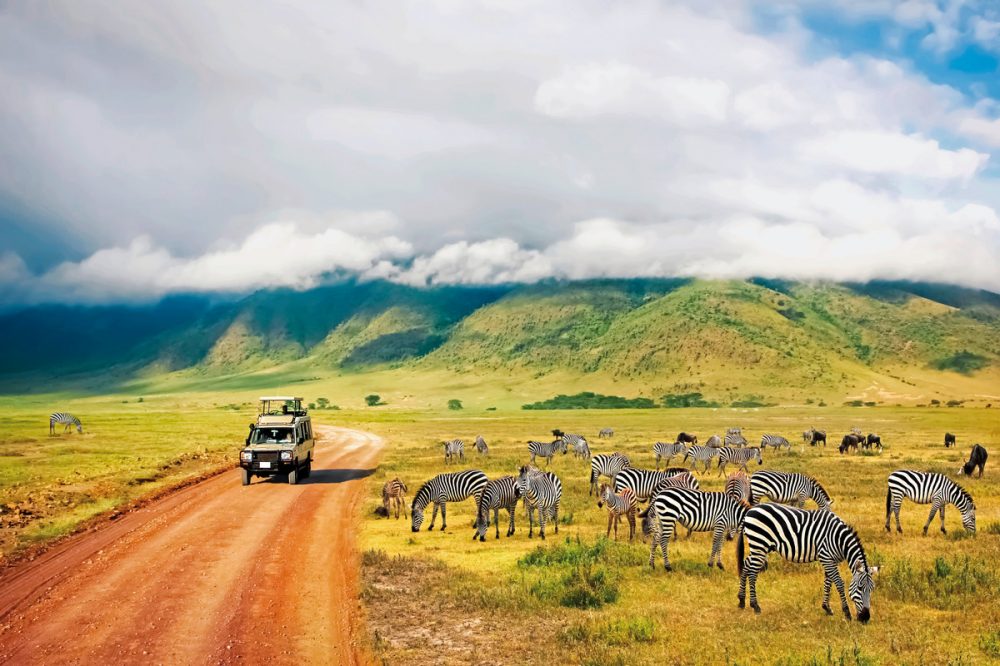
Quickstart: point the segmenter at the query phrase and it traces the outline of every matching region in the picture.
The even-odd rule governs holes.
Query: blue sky
[[[1000,3],[977,0],[624,1],[431,0],[384,5],[217,0],[196,6],[179,0],[123,7],[110,0],[15,3],[0,6],[0,132],[0,303],[148,301],[177,292],[238,292],[280,285],[306,289],[334,273],[415,284],[525,282],[546,278],[660,276],[935,280],[1000,291]]]

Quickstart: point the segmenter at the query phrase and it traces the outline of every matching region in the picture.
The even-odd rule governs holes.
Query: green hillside
[[[889,403],[917,403],[943,397],[1000,402],[1000,311],[1000,295],[946,286],[879,283],[860,285],[805,284],[771,280],[709,281],[647,279],[582,281],[493,288],[445,287],[421,289],[382,282],[337,284],[307,291],[269,290],[227,304],[193,300],[142,308],[72,309],[38,308],[0,316],[0,386],[8,392],[31,390],[41,377],[47,385],[147,391],[221,387],[249,388],[315,381],[335,392],[338,386],[373,384],[372,390],[429,384],[435,394],[459,386],[484,386],[501,396],[515,392],[540,400],[571,389],[652,398],[694,391],[723,404],[750,398],[787,401],[855,400]]]

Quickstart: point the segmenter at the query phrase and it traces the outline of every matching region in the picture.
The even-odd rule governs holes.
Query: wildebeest
[[[954,434],[949,433],[945,433],[944,440],[944,444],[946,448],[956,445],[956,438]]]
[[[818,430],[811,428],[808,430],[803,432],[803,440],[814,446],[820,442],[825,446],[827,442],[826,435],[826,431]]]
[[[680,432],[675,440],[678,442],[690,444],[698,444],[698,439],[696,435],[689,434],[685,432]]]
[[[842,454],[853,448],[857,453],[859,443],[865,439],[854,434],[848,434],[843,437],[842,442],[839,448],[839,452]]]
[[[970,453],[970,458],[962,467],[958,473],[971,477],[974,470],[978,467],[978,478],[981,478],[984,470],[984,467],[988,457],[988,453],[986,449],[979,444],[975,444]]]
[[[878,451],[882,451],[883,448],[879,434],[869,433],[866,439],[862,440],[862,448],[869,450],[874,446]]]

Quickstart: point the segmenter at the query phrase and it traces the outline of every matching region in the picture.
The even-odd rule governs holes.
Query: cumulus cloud
[[[664,275],[744,276],[754,274],[833,279],[910,276],[999,289],[987,255],[1000,255],[995,225],[1000,196],[996,158],[1000,102],[928,80],[911,61],[858,53],[818,55],[821,41],[797,17],[809,3],[765,3],[782,18],[762,34],[755,0],[591,3],[404,2],[393,6],[365,3],[211,2],[204,6],[172,0],[122,9],[110,0],[37,4],[6,3],[0,13],[0,113],[0,227],[11,226],[0,254],[0,280],[8,301],[138,299],[182,291],[241,292],[267,286],[307,287],[339,273],[412,284],[528,282],[545,277]],[[974,1],[956,14],[950,1],[840,0],[822,7],[845,16],[880,17],[928,38],[925,48],[941,51],[993,36],[998,18]],[[846,261],[852,243],[863,246],[864,265]],[[58,239],[61,250],[46,255],[37,238]]]

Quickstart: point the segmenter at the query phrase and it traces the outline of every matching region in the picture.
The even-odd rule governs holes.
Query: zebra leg
[[[761,610],[757,600],[756,586],[757,578],[761,569],[766,565],[766,558],[763,556],[755,556],[751,555],[748,559],[750,563],[747,576],[748,578],[750,598],[750,606],[756,614],[760,614]]]
[[[609,510],[608,513],[608,518],[606,534],[606,538],[610,538],[610,537],[614,515],[613,511]]]
[[[926,537],[929,525],[931,524],[936,513],[941,509],[943,514],[943,508],[941,505],[941,500],[938,498],[936,496],[932,502],[932,506],[927,522],[923,528],[923,532]],[[943,528],[943,522],[942,525],[942,531],[944,531]]]
[[[661,536],[661,549],[664,562],[664,567],[666,571],[672,571],[672,567],[669,562],[668,554],[669,540],[676,534],[676,527],[674,523],[669,523]]]
[[[499,506],[494,509],[494,519],[496,534],[495,538],[499,540]]]
[[[945,522],[945,506],[946,506],[944,501],[942,501],[939,511],[941,524],[940,531],[944,534],[946,533]]]
[[[558,499],[557,502],[553,507],[552,518],[554,524],[554,528],[555,534],[559,534],[559,523],[558,516],[559,508]]]
[[[851,615],[845,591],[844,582],[840,575],[836,563],[831,563],[827,575],[836,586],[841,599],[842,609],[847,620],[851,620]]]
[[[534,511],[534,507],[528,505],[527,509],[528,513],[529,525],[529,538],[533,538]]]
[[[822,608],[826,613],[832,617],[833,613],[829,605],[830,594],[833,581],[829,567],[824,564],[824,590]],[[836,565],[833,565],[834,574],[836,572]]]
[[[540,527],[539,533],[542,540],[545,540],[545,532],[546,516],[547,510],[540,506],[539,505],[538,510],[539,523]]]
[[[441,505],[442,525],[440,529],[443,531],[446,529],[446,502],[442,502]]]
[[[634,539],[636,527],[635,514],[635,509],[631,508],[626,515],[629,523],[629,538],[630,544]]]
[[[661,457],[658,453],[656,456],[656,470],[659,471]]]
[[[509,516],[509,525],[507,535],[509,537],[513,535],[515,530],[514,523],[514,517],[516,505],[513,507],[508,507],[507,509]]]
[[[900,524],[900,512],[901,508],[902,498],[894,499],[893,505],[893,509],[897,531],[898,533],[902,533],[903,531]]]
[[[708,564],[709,569],[711,569],[713,562],[717,560],[717,566],[720,570],[724,570],[724,567],[721,561],[721,551],[723,538],[727,531],[726,526],[720,522],[716,526],[714,531],[712,549]]]
[[[655,529],[654,529],[651,535],[651,541],[649,561],[649,566],[655,570],[655,556],[658,544],[658,535]]]
[[[439,503],[435,501],[432,513],[432,519],[428,527],[428,531],[433,530],[439,508]]]

